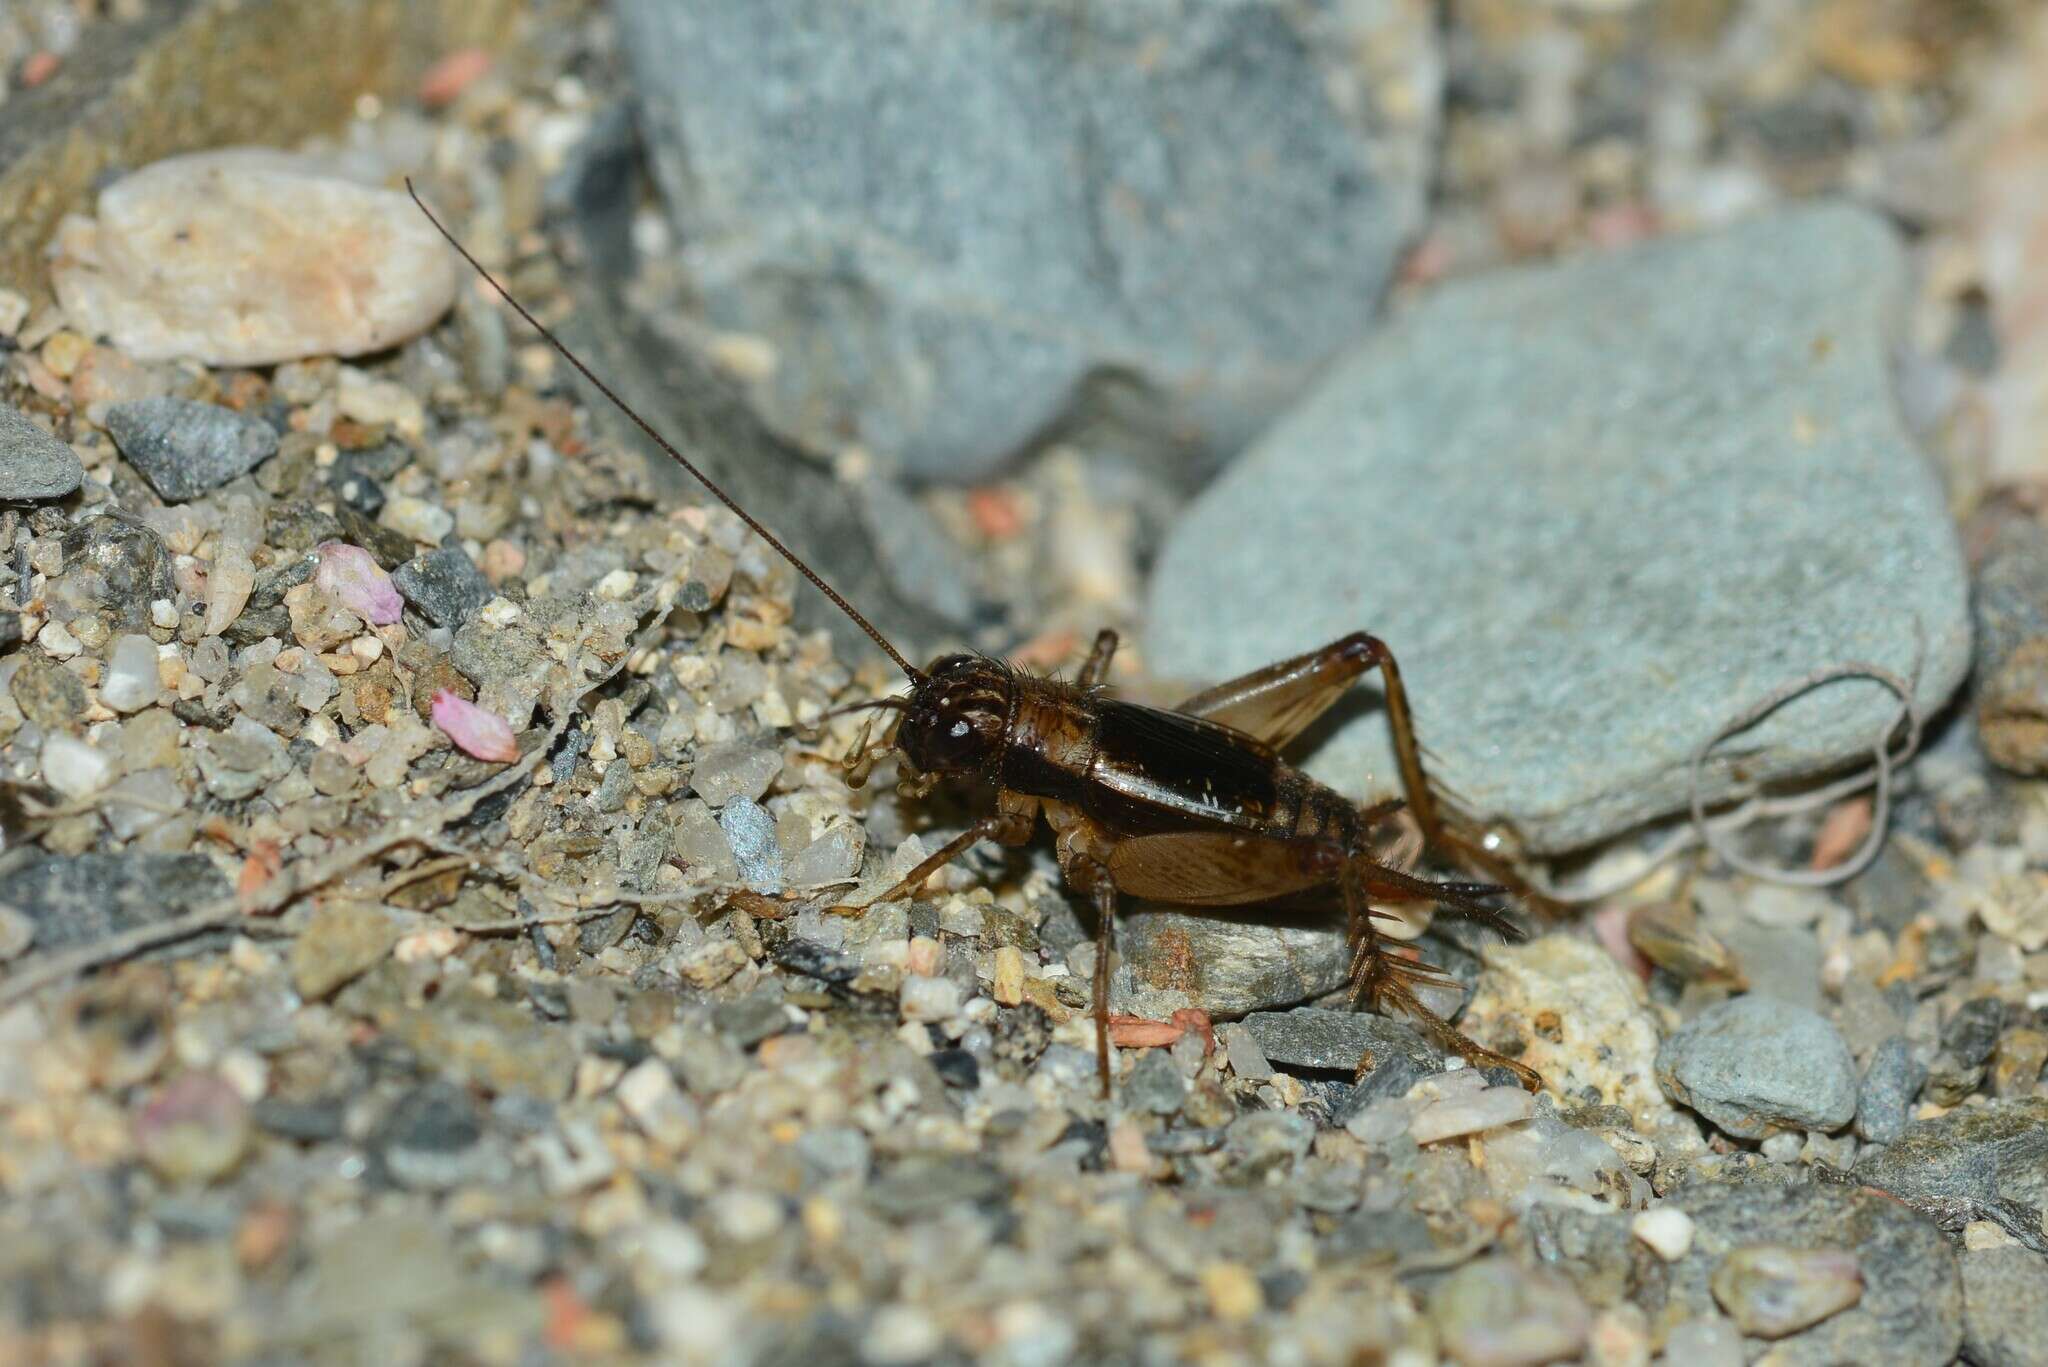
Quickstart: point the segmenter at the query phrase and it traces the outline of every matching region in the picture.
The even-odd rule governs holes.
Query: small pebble
[[[1245,1081],[1264,1081],[1274,1076],[1274,1070],[1264,1050],[1255,1036],[1241,1024],[1232,1024],[1219,1028],[1218,1033],[1224,1044],[1226,1058],[1234,1074]]]
[[[173,1182],[207,1183],[225,1175],[239,1163],[247,1147],[251,1128],[248,1108],[231,1084],[207,1072],[188,1072],[157,1089],[140,1105],[135,1118],[136,1145],[148,1166]]]
[[[1121,1084],[1121,1102],[1132,1109],[1160,1115],[1171,1115],[1179,1110],[1187,1090],[1187,1084],[1167,1052],[1155,1049],[1139,1051],[1137,1060]]]
[[[700,1120],[696,1106],[677,1086],[667,1063],[659,1059],[649,1058],[636,1065],[621,1078],[615,1089],[621,1105],[646,1134],[660,1144],[678,1149],[686,1145],[697,1131]]]
[[[116,638],[99,689],[100,700],[117,712],[131,713],[153,704],[161,694],[158,666],[158,647],[148,636],[125,634]]]
[[[17,958],[28,949],[33,942],[36,931],[36,923],[29,916],[10,906],[0,905],[0,964]]]
[[[392,576],[386,574],[367,550],[341,542],[326,542],[317,547],[319,561],[312,581],[317,589],[332,596],[345,608],[372,625],[386,625],[400,621],[403,606]]]
[[[1658,1051],[1655,1070],[1666,1091],[1732,1136],[1759,1140],[1778,1125],[1832,1131],[1848,1123],[1856,1111],[1857,1089],[1854,1062],[1835,1027],[1815,1011],[1751,994],[1709,1008],[1671,1034]]]
[[[67,219],[53,247],[52,283],[65,312],[84,333],[109,336],[130,356],[147,361],[196,357],[209,365],[259,365],[309,356],[362,354],[392,347],[423,331],[450,306],[460,277],[444,243],[403,193],[366,186],[332,175],[318,161],[264,148],[230,148],[172,157],[122,177],[99,192],[97,219]]]
[[[1004,1006],[1017,1006],[1023,999],[1026,966],[1023,954],[1015,946],[1003,945],[995,951],[991,995],[996,1002]]]
[[[1872,1053],[1859,1086],[1856,1120],[1856,1134],[1866,1142],[1880,1144],[1894,1142],[1910,1120],[1911,1105],[1926,1076],[1926,1070],[1914,1060],[1909,1043],[1903,1036],[1894,1035],[1882,1041]]]
[[[1863,1277],[1855,1255],[1843,1250],[1754,1245],[1730,1251],[1715,1271],[1710,1287],[1716,1300],[1745,1334],[1771,1340],[1808,1328],[1857,1303],[1863,1295]]]
[[[400,929],[391,914],[378,905],[358,901],[336,900],[320,903],[291,943],[289,959],[294,988],[309,1001],[322,1000],[381,960],[399,939]]]
[[[1520,1086],[1502,1086],[1489,1088],[1469,1097],[1453,1098],[1434,1103],[1418,1113],[1409,1127],[1416,1144],[1425,1144],[1499,1128],[1528,1119],[1534,1112],[1534,1097]]]
[[[460,547],[444,546],[417,557],[400,567],[391,578],[399,592],[432,624],[453,629],[461,627],[495,596],[490,584]]]
[[[866,844],[865,832],[861,826],[849,821],[835,821],[817,839],[810,842],[788,862],[787,883],[798,889],[826,886],[850,879],[858,874]]]
[[[444,508],[421,498],[401,495],[388,500],[380,514],[379,521],[382,525],[427,545],[438,545],[454,530],[454,516]]]
[[[779,751],[751,742],[738,743],[710,747],[698,753],[691,777],[691,785],[696,794],[713,807],[721,807],[739,796],[758,802],[781,770],[783,761]]]
[[[174,503],[194,499],[253,469],[278,451],[278,432],[267,423],[221,406],[172,397],[160,397],[112,405],[105,424],[124,458],[137,468],[162,497]]]
[[[1671,1206],[1660,1206],[1633,1216],[1630,1227],[1633,1235],[1667,1263],[1674,1263],[1683,1258],[1692,1247],[1696,1223],[1683,1211]]]
[[[76,800],[88,797],[103,788],[112,779],[114,767],[112,757],[84,741],[60,732],[53,732],[44,739],[41,752],[43,776],[46,782],[65,798]]]
[[[783,860],[780,847],[775,838],[775,819],[753,799],[743,796],[736,796],[726,803],[719,816],[719,824],[726,836],[743,881],[754,891],[769,894],[779,893],[784,887]]]
[[[1746,1360],[1742,1331],[1729,1321],[1718,1316],[1709,1315],[1686,1319],[1668,1332],[1662,1361],[1672,1367],[1742,1367]]]
[[[900,995],[901,1011],[906,1020],[921,1022],[942,1022],[958,1016],[964,1003],[964,995],[959,985],[949,978],[941,977],[909,976],[904,979]]]
[[[77,490],[83,479],[83,467],[75,451],[14,408],[0,402],[0,501],[40,502],[61,498]]]
[[[1503,1256],[1479,1259],[1458,1269],[1429,1295],[1428,1309],[1447,1352],[1464,1367],[1527,1367],[1571,1359],[1585,1347],[1591,1319],[1573,1286],[1546,1269],[1519,1266]]]

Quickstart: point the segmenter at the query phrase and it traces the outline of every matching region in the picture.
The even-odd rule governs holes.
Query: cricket
[[[1101,631],[1073,680],[1029,674],[997,658],[949,652],[920,669],[829,583],[634,410],[504,287],[428,208],[408,178],[405,186],[422,213],[497,295],[658,447],[787,561],[868,636],[907,678],[909,692],[850,705],[895,713],[876,741],[870,723],[843,762],[849,782],[858,787],[878,762],[894,757],[913,796],[946,778],[966,778],[993,792],[993,810],[943,845],[875,900],[912,898],[932,875],[982,841],[1025,845],[1044,819],[1067,887],[1093,901],[1098,929],[1091,998],[1101,1094],[1110,1095],[1109,1004],[1114,925],[1122,897],[1189,908],[1247,909],[1309,897],[1331,899],[1344,913],[1350,949],[1347,994],[1354,1008],[1398,1012],[1475,1067],[1504,1067],[1532,1092],[1543,1085],[1535,1071],[1468,1038],[1422,1001],[1417,989],[1456,985],[1438,967],[1398,954],[1374,922],[1389,919],[1388,905],[1426,905],[1516,939],[1521,934],[1496,903],[1513,889],[1505,866],[1439,801],[1426,774],[1407,693],[1392,651],[1364,630],[1203,690],[1165,710],[1111,697],[1105,687],[1118,635]],[[1290,763],[1282,753],[1355,684],[1375,670],[1379,674],[1404,796],[1367,804],[1353,800]],[[1434,881],[1409,871],[1424,854],[1485,874],[1494,881]]]

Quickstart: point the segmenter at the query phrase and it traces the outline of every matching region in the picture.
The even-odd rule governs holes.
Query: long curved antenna
[[[791,564],[876,643],[914,683],[925,676],[834,588],[648,423],[506,289],[423,203],[409,176],[403,181],[414,203],[449,244],[513,310],[652,441]]]

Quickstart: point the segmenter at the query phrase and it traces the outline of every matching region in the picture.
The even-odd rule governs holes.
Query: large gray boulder
[[[1419,215],[1438,106],[1439,67],[1427,7],[1243,0],[1131,0],[1081,6],[1063,0],[617,0],[653,166],[680,235],[683,262],[710,326],[767,339],[777,361],[751,388],[756,404],[783,433],[828,450],[856,440],[920,475],[975,478],[1043,436],[1099,390],[1115,389],[1126,424],[1201,453],[1229,454],[1295,395],[1316,367],[1361,333]]]
[[[1886,363],[1906,274],[1902,248],[1882,220],[1844,205],[1795,209],[1714,233],[1445,285],[1349,356],[1202,497],[1169,538],[1152,583],[1149,649],[1157,673],[1198,682],[1223,678],[1364,628],[1384,637],[1402,665],[1436,774],[1482,817],[1508,820],[1538,852],[1578,848],[1684,806],[1692,751],[1749,704],[1820,667],[1865,660],[1916,677],[1918,706],[1931,711],[1958,685],[1971,654],[1965,571],[1939,483],[1896,415]],[[1828,683],[1713,753],[1703,787],[1710,802],[1755,781],[1824,771],[1864,756],[1897,707],[1878,682]],[[1354,713],[1312,757],[1310,771],[1350,791],[1389,790],[1395,777],[1381,712]]]

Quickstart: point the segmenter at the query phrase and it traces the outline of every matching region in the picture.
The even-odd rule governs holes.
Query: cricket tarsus
[[[567,345],[542,323],[488,271],[424,203],[409,177],[403,182],[416,205],[448,243],[504,301],[560,355],[654,443],[791,564],[879,646],[882,651],[914,682],[922,673],[882,635],[880,631],[802,559],[720,487],[589,368]]]
[[[1113,631],[1099,634],[1075,682],[1027,675],[998,660],[976,655],[946,655],[919,671],[837,592],[631,408],[504,288],[427,209],[408,179],[406,187],[432,224],[495,291],[605,397],[864,630],[912,681],[909,695],[851,705],[895,713],[881,739],[871,744],[872,718],[843,762],[849,784],[858,788],[876,763],[891,755],[902,761],[901,791],[916,797],[946,775],[977,778],[996,791],[995,810],[925,859],[877,900],[914,897],[928,878],[983,839],[1016,846],[1030,839],[1041,816],[1053,831],[1065,883],[1095,901],[1098,923],[1092,1001],[1101,1087],[1109,1095],[1109,990],[1115,914],[1120,895],[1185,906],[1250,908],[1303,894],[1335,895],[1347,914],[1352,955],[1349,981],[1355,1004],[1404,1012],[1439,1042],[1479,1066],[1504,1066],[1532,1090],[1542,1085],[1535,1072],[1468,1039],[1425,1005],[1416,990],[1447,985],[1441,970],[1396,955],[1372,924],[1387,903],[1422,902],[1512,936],[1516,931],[1490,900],[1504,879],[1497,861],[1449,817],[1428,784],[1402,677],[1386,644],[1362,631],[1197,694],[1168,711],[1109,698],[1102,688],[1118,643]],[[1307,776],[1279,755],[1366,672],[1380,672],[1405,797],[1366,807]],[[1433,882],[1408,871],[1423,851],[1449,857],[1487,882]],[[1382,836],[1405,806],[1414,826],[1390,852]]]

